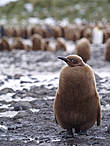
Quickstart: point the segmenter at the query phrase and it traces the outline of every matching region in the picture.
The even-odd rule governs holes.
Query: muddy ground
[[[54,120],[53,108],[53,104],[58,84],[58,80],[61,67],[65,65],[63,62],[57,59],[57,56],[65,56],[69,53],[65,52],[39,52],[15,51],[9,52],[5,51],[0,53],[0,146],[37,146],[35,145],[44,146],[62,146],[66,145],[70,146],[74,145],[81,146],[91,145],[98,146],[109,146],[110,144],[110,91],[110,75],[109,77],[110,69],[110,63],[104,60],[104,52],[105,46],[101,45],[99,46],[92,46],[92,54],[91,58],[87,63],[94,69],[96,78],[97,85],[97,89],[100,96],[102,109],[102,119],[101,126],[97,127],[95,124],[91,129],[89,129],[85,135],[80,135],[76,134],[71,138],[65,138],[66,131],[56,124]]]

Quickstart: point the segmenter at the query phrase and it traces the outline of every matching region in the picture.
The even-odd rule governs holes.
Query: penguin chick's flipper
[[[56,114],[55,116],[55,121],[57,125],[58,123],[56,118]]]
[[[101,109],[100,102],[99,100],[97,111],[97,126],[99,126],[101,122]],[[99,98],[97,91],[96,93],[96,97]]]
[[[72,129],[72,128],[68,129],[67,129],[66,133],[65,138],[70,138],[74,137],[74,135]]]
[[[75,133],[79,134],[80,135],[87,135],[87,130],[80,130],[76,128],[75,129]]]
[[[98,106],[97,117],[97,126],[99,126],[101,122],[101,110],[100,106]]]

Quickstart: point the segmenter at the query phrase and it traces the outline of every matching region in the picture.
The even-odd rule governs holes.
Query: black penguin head
[[[84,64],[84,63],[81,57],[77,55],[69,55],[71,56],[63,57],[57,57],[60,59],[64,61],[68,64],[68,66],[72,67],[79,66],[83,66]]]

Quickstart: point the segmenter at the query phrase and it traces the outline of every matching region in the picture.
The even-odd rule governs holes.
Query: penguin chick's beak
[[[67,64],[68,61],[66,57],[58,57],[58,59],[60,59],[66,62]]]

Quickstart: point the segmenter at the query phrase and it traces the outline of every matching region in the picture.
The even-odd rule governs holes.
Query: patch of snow
[[[0,117],[8,117],[12,118],[19,112],[15,111],[5,111],[7,112],[2,112],[0,113]]]
[[[55,96],[47,96],[49,97],[45,97],[42,99],[46,100],[50,100],[55,99]]]
[[[25,9],[29,12],[32,12],[33,10],[33,5],[31,3],[27,3],[24,5]]]
[[[94,69],[96,72],[101,78],[110,77],[110,69],[108,68],[103,68],[101,69]]]
[[[31,110],[30,108],[30,111],[35,112],[39,112],[40,110],[41,109],[36,109],[32,108]]]
[[[0,6],[2,6],[2,7],[11,2],[19,1],[17,0],[0,0]]]
[[[10,105],[9,103],[8,105],[6,104],[2,105],[0,105],[0,109],[5,108],[3,109],[8,109]]]
[[[61,26],[65,26],[69,25],[69,19],[67,18],[62,19],[60,22],[58,22]]]
[[[102,104],[101,108],[104,112],[105,111],[109,110],[110,112],[110,105],[108,104],[107,103],[104,107]]]
[[[29,23],[34,24],[40,24],[41,22],[42,21],[38,18],[34,17],[30,17],[28,20]]]
[[[14,101],[18,102],[16,101],[31,101],[35,100],[35,99],[31,97],[19,98],[21,97],[13,98],[11,97],[16,93],[8,93],[4,95],[0,95],[0,101],[4,101],[9,102]]]
[[[74,21],[76,24],[81,25],[82,23],[82,19],[80,18],[75,18]]]
[[[53,25],[56,24],[55,18],[54,20],[52,17],[47,17],[49,18],[44,19],[44,23],[49,25]]]
[[[7,129],[9,128],[4,125],[0,125],[0,128],[4,128],[2,129],[9,130]]]
[[[73,52],[75,49],[75,45],[73,41],[67,41],[65,42],[66,44],[67,52],[72,53],[73,53]]]

